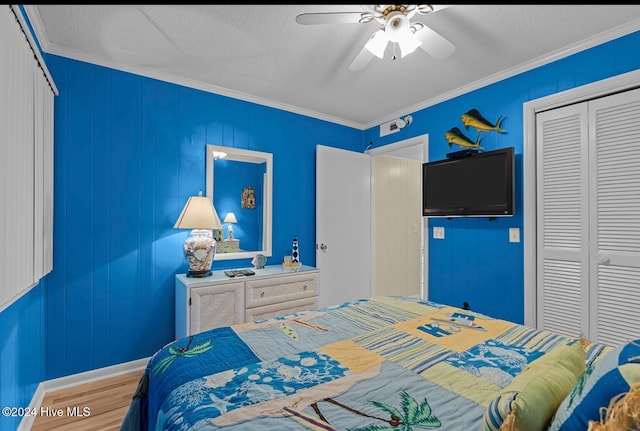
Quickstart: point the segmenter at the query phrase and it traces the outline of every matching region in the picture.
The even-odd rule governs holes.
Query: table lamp
[[[237,223],[236,215],[232,212],[228,212],[230,213],[227,213],[223,221],[224,223],[228,223],[228,240],[233,240],[233,229],[232,225],[233,223]]]
[[[188,229],[192,229],[190,236],[184,241],[183,250],[185,258],[189,267],[187,277],[205,277],[211,275],[211,268],[216,249],[216,242],[213,236],[212,229],[222,229],[222,225],[215,209],[210,199],[203,196],[201,190],[198,196],[190,196],[173,228]]]

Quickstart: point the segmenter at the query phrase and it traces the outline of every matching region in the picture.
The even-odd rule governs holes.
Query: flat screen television
[[[487,216],[491,217],[510,216],[514,215],[514,147],[505,148],[437,161],[424,163],[422,175],[423,181],[423,216],[444,216],[448,217],[465,216]]]

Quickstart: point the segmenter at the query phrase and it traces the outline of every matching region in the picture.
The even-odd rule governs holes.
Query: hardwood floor
[[[42,414],[38,415],[30,430],[35,431],[118,431],[144,370],[140,370],[60,390],[47,393],[39,409]],[[61,415],[53,415],[61,411]],[[52,413],[47,415],[47,411]]]

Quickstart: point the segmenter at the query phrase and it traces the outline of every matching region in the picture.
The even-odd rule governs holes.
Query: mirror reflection
[[[268,153],[207,144],[207,196],[211,198],[223,226],[222,230],[214,231],[214,237],[218,243],[214,260],[249,258],[259,253],[271,257],[271,197],[272,155]]]

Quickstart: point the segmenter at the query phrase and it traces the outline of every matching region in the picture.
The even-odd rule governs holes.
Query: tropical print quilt
[[[328,308],[215,329],[177,340],[158,351],[149,362],[122,426],[121,430],[252,430],[345,430],[349,431],[416,430],[479,430],[488,403],[528,364],[560,344],[578,341],[561,335],[486,316],[475,312],[413,298],[395,297],[374,297]],[[586,360],[594,360],[595,350]]]

